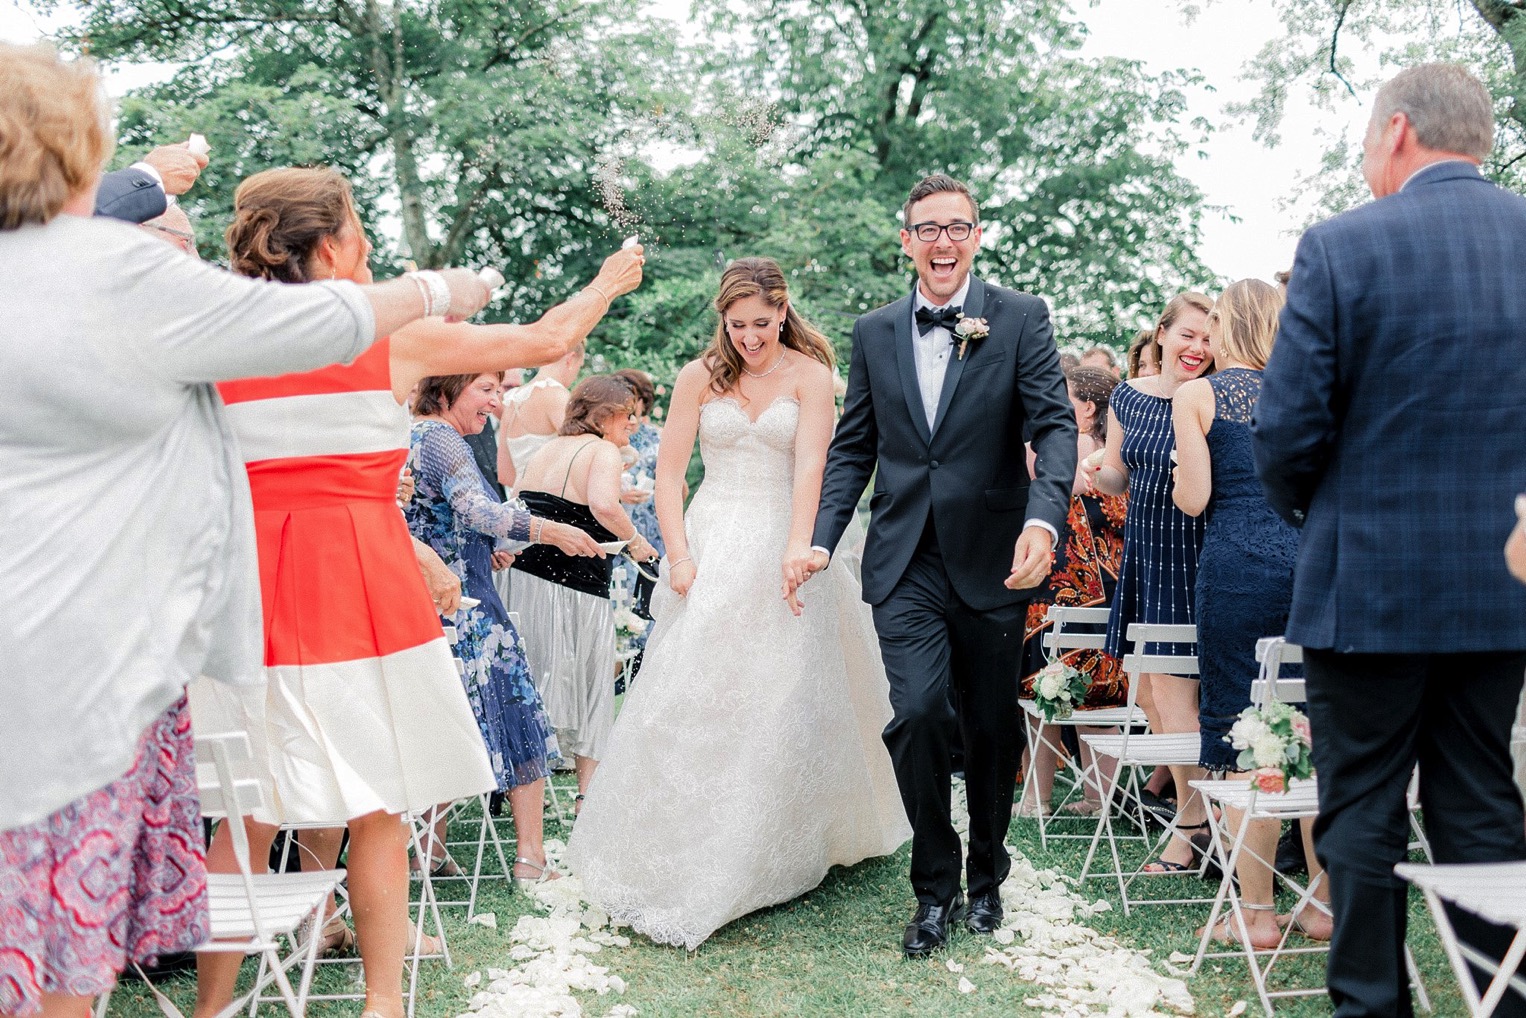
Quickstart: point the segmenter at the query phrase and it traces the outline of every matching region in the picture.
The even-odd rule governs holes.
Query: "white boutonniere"
[[[990,332],[989,323],[983,318],[973,318],[965,317],[961,311],[954,329],[954,336],[958,344],[957,357],[962,360],[970,343],[975,342],[987,337]]]

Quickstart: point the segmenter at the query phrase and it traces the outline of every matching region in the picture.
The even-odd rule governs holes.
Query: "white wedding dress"
[[[735,400],[721,398],[702,407],[698,431],[706,473],[685,518],[697,578],[686,598],[677,596],[662,576],[651,604],[656,621],[640,672],[625,702],[569,843],[569,863],[593,903],[655,941],[693,949],[726,923],[755,910],[792,899],[818,885],[830,867],[892,853],[911,836],[881,733],[892,714],[870,611],[862,602],[856,572],[857,542],[847,537],[831,567],[804,586],[805,614],[795,618],[781,597],[781,566],[790,524],[798,403],[781,398],[753,422]]]

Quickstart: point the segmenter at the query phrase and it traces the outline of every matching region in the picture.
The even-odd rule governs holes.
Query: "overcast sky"
[[[1320,147],[1313,137],[1315,125],[1337,130],[1358,130],[1364,112],[1350,103],[1351,113],[1336,121],[1292,101],[1281,147],[1269,149],[1252,139],[1249,126],[1233,123],[1221,113],[1225,103],[1249,97],[1254,87],[1240,79],[1246,61],[1279,31],[1271,5],[1257,0],[1220,0],[1209,5],[1190,26],[1181,18],[1178,0],[1100,0],[1075,5],[1092,32],[1084,51],[1091,56],[1111,55],[1142,60],[1152,72],[1191,67],[1200,71],[1210,87],[1191,93],[1189,116],[1203,115],[1219,126],[1206,145],[1207,159],[1184,155],[1178,170],[1201,186],[1211,204],[1225,206],[1240,222],[1216,215],[1207,221],[1202,257],[1211,268],[1231,279],[1252,276],[1267,277],[1290,264],[1302,215],[1282,209],[1298,174],[1311,172],[1318,166]],[[51,26],[22,0],[0,0],[0,40],[30,42]],[[160,68],[125,68],[110,76],[110,89],[116,94],[164,73]],[[654,0],[653,11],[687,25],[688,0]]]

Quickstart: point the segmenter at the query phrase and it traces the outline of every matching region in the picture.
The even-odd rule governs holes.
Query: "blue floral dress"
[[[642,423],[630,439],[630,446],[639,454],[636,462],[626,470],[627,480],[634,484],[644,477],[655,481],[656,467],[660,441],[660,431],[649,422]],[[628,507],[629,515],[638,532],[655,548],[660,555],[666,555],[655,510],[655,499],[649,499],[644,502]]]
[[[637,617],[649,620],[646,629],[628,640],[627,649],[638,655],[644,650],[651,627],[648,603],[651,592],[651,581],[643,583],[635,562],[623,561],[617,565],[616,584],[620,589],[614,593],[620,603],[633,602]],[[637,459],[625,472],[625,483],[634,487],[644,478],[654,481],[660,441],[660,431],[649,422],[645,422],[631,435],[630,444],[637,454]],[[655,499],[649,499],[641,503],[625,506],[636,529],[656,550],[659,556],[666,554],[655,510]],[[655,567],[648,565],[647,569],[655,574]]]
[[[501,791],[546,777],[559,756],[554,734],[531,676],[523,647],[492,581],[491,555],[498,541],[522,541],[528,538],[530,513],[518,504],[504,504],[488,486],[465,440],[449,424],[423,419],[413,423],[409,461],[416,483],[416,494],[404,511],[412,534],[432,548],[461,581],[463,595],[481,601],[476,607],[462,609],[447,622],[455,626],[459,638],[454,652],[465,663],[464,685],[484,740]]]

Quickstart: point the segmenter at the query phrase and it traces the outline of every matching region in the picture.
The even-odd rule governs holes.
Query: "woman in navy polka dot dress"
[[[1170,300],[1155,329],[1161,350],[1161,374],[1118,385],[1111,397],[1107,444],[1101,464],[1094,465],[1091,482],[1101,493],[1129,495],[1122,564],[1109,622],[1106,652],[1120,658],[1131,648],[1125,638],[1130,623],[1192,624],[1197,561],[1204,533],[1204,520],[1184,515],[1172,501],[1171,455],[1175,446],[1171,399],[1179,386],[1212,370],[1207,338],[1207,317],[1213,302],[1201,293],[1183,293]],[[1137,698],[1157,734],[1198,731],[1198,684],[1195,678],[1145,673]],[[1189,781],[1202,776],[1197,767],[1171,767],[1178,794],[1178,829],[1187,833],[1173,840],[1146,872],[1175,872],[1195,868],[1194,852],[1188,837],[1206,844],[1206,816],[1197,795],[1188,796]],[[1172,644],[1148,644],[1147,653],[1178,653]]]

